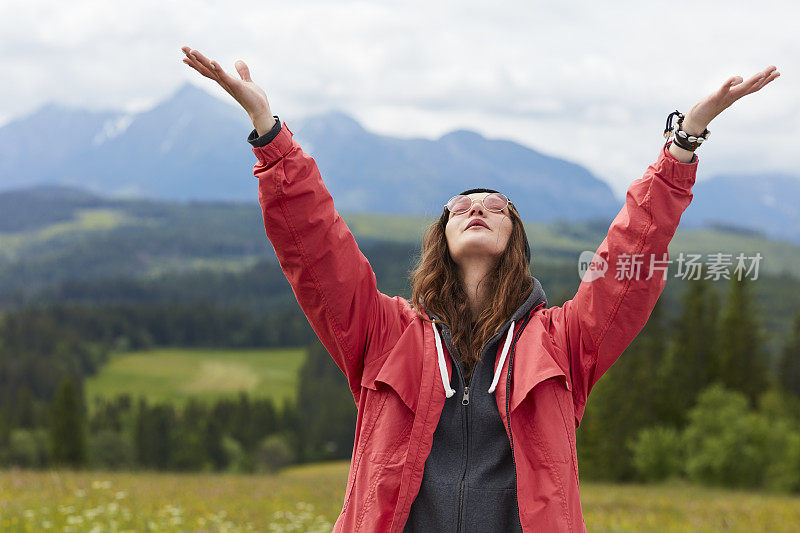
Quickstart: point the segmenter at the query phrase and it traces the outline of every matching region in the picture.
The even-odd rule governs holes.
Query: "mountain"
[[[369,133],[349,116],[339,112],[331,112],[300,121],[295,129],[290,119],[286,121],[300,145],[313,154],[340,210],[348,212],[372,212],[388,214],[420,213],[426,215],[438,215],[449,198],[469,188],[486,187],[502,191],[514,201],[524,220],[549,221],[557,219],[578,220],[613,217],[621,206],[608,185],[579,165],[543,154],[512,141],[486,138],[475,132],[464,130],[453,131],[436,139],[401,139]]]
[[[742,232],[754,229],[768,235],[772,238],[789,240],[800,244],[800,180],[793,175],[769,173],[754,175],[717,176],[697,183],[693,189],[694,197],[692,202],[684,213],[682,221],[693,226],[703,226]]]
[[[82,158],[94,156],[93,139],[124,116],[116,113],[87,111],[69,108],[54,104],[47,104],[28,116],[11,121],[0,128],[0,188],[7,190],[42,183],[53,183],[64,182],[64,172]]]
[[[101,195],[145,197],[173,200],[224,200],[255,201],[256,193],[251,168],[256,161],[246,138],[252,127],[243,111],[187,83],[156,107],[138,114],[81,111],[50,104],[0,129],[0,191],[38,184],[77,185]],[[340,211],[391,214],[437,215],[447,199],[464,189],[482,186],[503,191],[513,200],[526,220],[611,218],[621,205],[608,186],[582,166],[546,155],[512,141],[488,139],[473,131],[457,130],[436,139],[402,139],[373,134],[345,113],[332,112],[297,120],[283,116],[303,148],[314,156]]]
[[[246,139],[253,126],[238,106],[220,99],[187,82],[174,93],[150,110],[135,114],[89,111],[49,104],[0,128],[0,191],[45,184],[75,186],[105,197],[135,197],[179,201],[198,200],[255,202],[257,197],[252,171],[256,160]],[[302,118],[282,116],[303,149],[315,158],[340,213],[438,216],[449,197],[471,187],[488,187],[503,191],[513,200],[525,221],[537,222],[598,220],[607,224],[622,206],[622,199],[615,198],[609,186],[581,165],[551,156],[509,140],[490,139],[470,130],[455,130],[436,139],[391,137],[370,132],[346,113],[335,111]],[[682,217],[682,227],[709,227],[731,233],[762,232],[770,237],[800,242],[800,178],[784,174],[701,176],[693,190],[694,200]],[[55,204],[51,216],[60,213]],[[28,220],[22,212],[19,221]]]

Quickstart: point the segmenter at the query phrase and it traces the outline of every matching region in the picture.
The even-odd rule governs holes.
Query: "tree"
[[[219,471],[224,470],[227,465],[228,459],[223,446],[223,436],[221,424],[218,419],[214,416],[212,411],[209,416],[204,428],[203,441],[206,456],[210,461],[214,470]]]
[[[244,391],[241,391],[238,396],[238,401],[236,405],[231,423],[231,434],[242,446],[246,452],[250,453],[256,445],[252,423],[253,416],[250,399]]]
[[[305,449],[304,458],[310,460],[342,459],[350,457],[353,449],[356,418],[357,413],[352,394],[342,373],[319,340],[315,339],[308,348],[308,355],[300,370],[297,403],[297,419],[300,423],[295,429]]]
[[[719,302],[708,281],[703,278],[701,269],[700,279],[690,281],[682,300],[683,304],[681,311],[674,323],[673,332],[673,340],[658,372],[658,402],[659,420],[668,426],[683,428],[686,422],[686,413],[695,404],[698,393],[718,377],[718,364],[716,351],[719,308]]]
[[[744,393],[724,388],[720,383],[714,383],[699,394],[697,403],[688,414],[689,422],[684,431],[684,440],[686,447],[686,471],[690,480],[713,485],[754,488],[762,486],[766,478],[770,462],[777,459],[773,452],[779,449],[786,436],[783,428],[777,432],[774,424],[748,406],[748,400]]]
[[[656,371],[663,357],[666,337],[662,317],[664,305],[660,299],[652,312],[646,326],[614,364],[612,370],[605,374],[592,390],[592,399],[588,404],[580,427],[577,433],[582,473],[591,478],[621,481],[633,480],[637,473],[630,450],[639,432],[657,420],[656,401]]]
[[[255,453],[255,467],[257,471],[263,471],[273,473],[279,470],[292,462],[294,458],[291,444],[287,436],[279,433],[275,433],[266,437],[260,441]]]
[[[764,342],[758,319],[758,311],[752,300],[747,284],[747,276],[739,276],[738,271],[731,276],[728,298],[722,317],[719,341],[719,376],[722,383],[726,388],[741,391],[748,399],[751,407],[755,407],[759,395],[768,388],[768,380]]]
[[[61,380],[54,398],[52,411],[50,436],[53,459],[55,463],[78,467],[84,465],[86,461],[86,415],[82,397],[72,377],[66,376]]]
[[[779,370],[778,377],[778,382],[781,388],[799,398],[800,398],[800,311],[798,311],[794,318],[793,327],[789,338],[782,352],[778,366]]]
[[[144,399],[140,399],[136,420],[134,440],[135,444],[137,463],[142,466],[149,467],[154,467],[160,470],[166,470],[170,465],[170,460],[175,446],[176,418],[173,406],[169,404],[159,404],[149,407]]]
[[[25,383],[18,389],[16,407],[14,413],[16,417],[16,426],[21,428],[32,429],[36,427],[37,423],[34,404],[35,400],[30,388]]]
[[[660,481],[672,477],[679,477],[682,473],[685,462],[685,454],[682,437],[677,428],[666,426],[656,426],[641,430],[630,447],[636,469],[641,479],[647,481]]]
[[[207,462],[206,447],[204,429],[204,422],[207,417],[205,407],[195,398],[190,398],[182,411],[177,427],[173,429],[175,445],[170,450],[169,466],[174,469],[183,470],[198,470],[203,469]]]

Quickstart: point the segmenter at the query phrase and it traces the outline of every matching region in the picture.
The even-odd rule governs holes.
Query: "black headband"
[[[474,193],[484,192],[493,193],[497,193],[501,192],[492,189],[484,188],[472,188],[460,193],[462,195],[468,195]],[[531,258],[531,253],[529,244],[525,230],[522,224],[522,229],[525,242],[525,253],[528,264],[530,264]]]

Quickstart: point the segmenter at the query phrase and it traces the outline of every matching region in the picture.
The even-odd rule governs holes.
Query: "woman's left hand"
[[[693,105],[687,113],[681,128],[689,134],[700,135],[711,121],[734,102],[746,95],[756,92],[781,75],[773,64],[754,75],[744,83],[742,76],[734,76],[730,78],[716,91]]]

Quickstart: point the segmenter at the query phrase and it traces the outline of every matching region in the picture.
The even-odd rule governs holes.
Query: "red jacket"
[[[343,505],[333,531],[401,532],[420,486],[424,468],[453,370],[451,360],[444,356],[433,324],[419,320],[407,299],[385,295],[377,289],[375,275],[337,211],[313,159],[299,147],[285,123],[275,138],[265,146],[252,148],[258,160],[252,171],[259,180],[259,193],[266,233],[295,295],[310,324],[348,380],[358,411],[354,446]],[[521,524],[525,532],[586,532],[581,509],[575,435],[592,387],[642,329],[666,283],[660,270],[647,280],[651,254],[657,262],[667,259],[667,247],[689,202],[699,159],[681,164],[664,145],[654,163],[628,187],[625,203],[596,253],[609,263],[606,275],[593,281],[582,281],[575,296],[562,306],[533,308],[509,358],[507,343],[500,343],[495,361],[495,401],[511,441],[517,477],[517,492]],[[645,254],[640,276],[618,276],[617,260],[625,261],[625,254]]]

